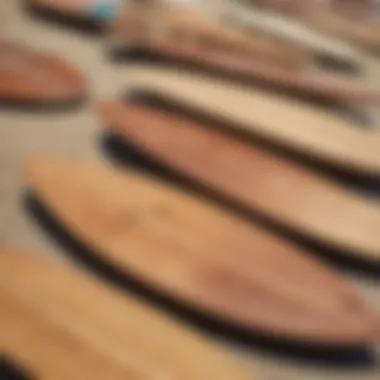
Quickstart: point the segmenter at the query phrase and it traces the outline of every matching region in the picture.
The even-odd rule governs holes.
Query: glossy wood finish
[[[169,166],[222,194],[253,210],[258,210],[282,224],[303,234],[329,245],[348,251],[359,252],[359,257],[380,261],[380,209],[363,197],[310,172],[294,163],[269,153],[262,148],[235,139],[225,134],[179,117],[172,116],[167,113],[129,104],[125,106],[119,103],[111,103],[102,105],[100,110],[103,122],[124,139],[132,142],[149,154]]]
[[[172,69],[141,67],[130,67],[126,72],[129,78],[130,90],[154,94],[168,100],[188,107],[222,121],[234,128],[251,134],[258,135],[330,165],[369,175],[380,173],[380,163],[379,159],[380,137],[375,131],[365,130],[361,126],[315,107],[278,95],[266,93],[260,90],[253,90],[243,85],[233,84],[227,81],[210,79],[203,76],[187,74],[178,70]]]
[[[303,49],[259,32],[253,34],[236,27],[229,27],[210,15],[185,6],[173,5],[155,5],[143,6],[136,3],[126,6],[120,17],[116,22],[114,27],[118,34],[124,36],[134,36],[143,37],[160,41],[169,39],[175,44],[185,44],[196,47],[200,47],[201,51],[209,50],[221,54],[228,52],[232,55],[236,55],[244,60],[256,60],[289,69],[295,69],[305,66],[310,60],[312,56]]]
[[[317,345],[339,347],[370,343],[377,340],[378,317],[373,315],[345,283],[303,252],[256,227],[248,224],[206,202],[195,198],[160,182],[134,173],[83,163],[79,161],[49,157],[31,160],[26,169],[27,180],[37,196],[50,211],[70,232],[95,251],[99,258],[140,279],[152,287],[185,304],[220,320],[271,336]]]
[[[82,100],[87,95],[87,84],[85,79],[81,73],[75,68],[61,59],[39,52],[33,50],[13,41],[0,40],[0,101],[7,101],[41,105],[52,105],[70,103]]]
[[[9,355],[32,372],[41,380],[94,379],[162,380],[167,379],[180,380],[223,379],[252,380],[256,378],[250,371],[229,356],[227,352],[182,324],[134,298],[109,287],[96,278],[72,266],[60,265],[30,254],[22,254],[9,249],[2,249],[0,253],[0,353]]]

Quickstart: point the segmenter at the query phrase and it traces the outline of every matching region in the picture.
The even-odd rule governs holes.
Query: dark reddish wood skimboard
[[[275,155],[256,145],[241,141],[225,133],[171,114],[167,112],[130,104],[114,103],[104,103],[100,110],[102,121],[115,133],[166,165],[205,185],[218,193],[228,197],[251,210],[257,210],[283,225],[316,240],[345,251],[357,253],[359,258],[380,261],[380,243],[378,237],[380,233],[380,209],[367,199],[329,181],[286,159]]]
[[[35,51],[21,44],[12,41],[0,40],[0,102],[25,105],[45,107],[76,104],[85,98],[87,94],[87,82],[83,75],[74,67],[59,58]]]
[[[4,357],[13,370],[14,365],[31,379],[52,380],[116,379],[137,380],[181,379],[190,380],[208,379],[239,380],[249,380],[258,379],[249,370],[229,356],[228,352],[176,320],[156,310],[139,300],[103,284],[96,278],[72,266],[55,263],[51,260],[39,258],[36,254],[24,254],[8,248],[0,250],[0,357]]]
[[[369,344],[377,340],[378,317],[373,314],[342,280],[306,253],[255,226],[250,225],[210,204],[148,177],[99,165],[89,164],[74,160],[49,157],[29,161],[26,171],[28,182],[39,200],[60,224],[93,251],[99,259],[144,282],[156,291],[223,322],[276,338],[324,347],[349,347]]]

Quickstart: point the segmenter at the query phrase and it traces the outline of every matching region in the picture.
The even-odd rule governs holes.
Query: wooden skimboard
[[[257,210],[274,220],[302,234],[344,251],[359,253],[359,257],[380,261],[380,243],[378,237],[380,233],[380,209],[367,199],[329,181],[284,158],[278,157],[255,145],[243,142],[211,128],[165,112],[131,104],[111,103],[102,105],[100,112],[103,122],[115,133],[166,165],[184,174],[217,192],[234,200],[252,210]]]
[[[52,106],[79,103],[87,94],[87,84],[83,75],[74,67],[59,58],[35,51],[19,43],[5,40],[0,40],[0,102],[28,105],[43,106]]]
[[[44,158],[29,161],[27,168],[28,182],[42,203],[60,223],[84,243],[95,251],[99,259],[140,280],[171,298],[221,321],[272,337],[325,347],[346,347],[369,343],[376,340],[377,319],[341,280],[303,252],[269,234],[185,193],[159,182],[138,174],[64,159]]]
[[[165,8],[156,10],[146,9],[140,6],[130,5],[125,10],[121,19],[116,27],[116,41],[114,50],[119,53],[125,51],[138,50],[172,61],[203,67],[220,74],[224,73],[245,79],[249,79],[283,90],[287,90],[296,95],[305,96],[312,96],[338,102],[344,102],[358,104],[375,104],[380,102],[380,91],[361,84],[349,77],[336,78],[325,72],[317,72],[308,54],[295,48],[285,41],[267,35],[257,31],[251,36],[241,28],[224,26],[208,15],[182,7],[171,9]]]
[[[176,45],[181,44],[199,46],[202,51],[226,51],[243,59],[257,60],[290,70],[296,70],[310,63],[312,56],[306,50],[260,32],[250,33],[239,27],[224,25],[218,18],[194,8],[178,4],[162,4],[158,3],[147,6],[132,3],[125,6],[119,18],[115,21],[113,28],[117,36],[124,36],[127,41],[130,36],[145,40],[164,40],[172,41]]]
[[[130,92],[159,96],[174,103],[192,109],[229,124],[233,128],[251,134],[260,136],[268,140],[305,155],[333,166],[368,175],[378,175],[380,171],[380,161],[378,155],[380,144],[380,136],[375,132],[364,130],[361,126],[340,117],[317,108],[279,95],[266,93],[260,90],[253,90],[243,85],[235,84],[221,80],[213,80],[203,76],[187,74],[178,70],[173,70],[140,66],[126,69]]]
[[[60,265],[33,255],[2,249],[0,256],[0,345],[1,353],[8,356],[27,369],[39,379],[117,379],[140,380],[179,379],[183,380],[222,379],[252,380],[257,377],[236,361],[223,349],[184,325],[134,298],[102,284],[99,280],[74,267]]]

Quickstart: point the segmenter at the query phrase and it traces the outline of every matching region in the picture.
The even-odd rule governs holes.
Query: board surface
[[[130,91],[156,95],[180,105],[194,110],[226,123],[234,128],[247,133],[260,136],[310,157],[327,163],[334,166],[367,174],[380,174],[380,162],[378,155],[380,144],[380,136],[376,133],[369,130],[364,130],[361,126],[337,116],[303,103],[278,95],[266,93],[260,90],[254,90],[243,85],[234,84],[221,80],[213,80],[200,75],[187,74],[180,71],[146,66],[147,67],[132,67],[126,70],[129,79]]]
[[[151,380],[178,379],[189,380],[219,378],[227,380],[233,379],[250,380],[255,378],[252,374],[220,348],[178,322],[155,310],[139,301],[106,286],[97,279],[74,267],[60,265],[9,249],[2,249],[0,255],[0,332],[0,352],[14,359],[22,366],[36,374],[38,379],[110,379]]]
[[[30,103],[49,104],[63,103],[80,100],[86,95],[87,89],[87,85],[85,79],[81,73],[70,65],[58,58],[41,53],[30,49],[17,42],[9,40],[0,40],[0,101],[10,101]]]
[[[209,204],[159,182],[137,174],[65,159],[44,158],[31,160],[27,168],[28,182],[38,197],[60,223],[96,253],[99,258],[140,279],[152,287],[185,304],[220,320],[271,336],[314,344],[340,347],[366,343],[376,340],[377,318],[349,288],[345,283],[305,253],[254,226],[249,225]],[[67,177],[61,173],[70,173]]]
[[[103,121],[113,131],[165,164],[190,177],[215,191],[233,199],[251,210],[258,210],[278,222],[331,246],[351,252],[358,252],[358,257],[379,260],[380,244],[378,237],[380,233],[380,209],[363,197],[331,182],[284,158],[271,154],[258,146],[240,141],[222,132],[166,112],[132,104],[106,103],[100,109],[100,114]]]

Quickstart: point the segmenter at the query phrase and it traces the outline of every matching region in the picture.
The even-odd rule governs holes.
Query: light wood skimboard
[[[99,259],[116,267],[127,275],[132,275],[155,289],[184,304],[221,321],[272,337],[325,347],[347,347],[369,343],[377,340],[377,319],[352,292],[346,284],[305,253],[257,227],[248,224],[206,202],[202,201],[159,182],[137,174],[75,161],[50,157],[31,160],[27,167],[28,182],[40,201],[65,228],[95,252]]]
[[[252,380],[256,378],[249,370],[229,356],[226,351],[178,321],[132,297],[115,290],[104,284],[98,279],[77,268],[44,260],[36,255],[24,254],[8,249],[2,249],[0,255],[0,354],[12,359],[41,380],[94,379],[165,380],[233,379]]]
[[[103,121],[111,130],[152,157],[198,182],[252,210],[259,211],[281,224],[313,239],[344,251],[358,253],[359,258],[380,261],[380,208],[361,196],[329,181],[286,159],[267,152],[264,148],[238,140],[224,133],[163,111],[155,110],[131,104],[109,103],[100,107],[100,114]]]
[[[158,96],[175,104],[186,107],[221,121],[240,131],[250,134],[259,136],[300,153],[333,166],[368,175],[378,175],[380,171],[380,161],[378,152],[380,147],[380,136],[374,131],[365,130],[359,125],[317,108],[279,95],[270,94],[241,85],[221,80],[213,80],[203,76],[185,73],[178,70],[173,70],[140,66],[126,69],[130,92]]]
[[[125,15],[117,27],[115,51],[124,51],[136,50],[145,52],[177,62],[186,63],[207,68],[218,72],[258,81],[283,90],[287,90],[301,96],[312,96],[326,99],[330,101],[359,104],[376,104],[380,102],[380,91],[360,83],[349,77],[336,78],[325,72],[317,72],[312,62],[307,63],[310,59],[296,49],[289,47],[289,43],[266,36],[257,31],[255,35],[251,36],[240,28],[223,27],[219,22],[207,16],[183,7],[170,11],[166,8],[155,11],[131,5],[125,11]],[[194,24],[194,18],[200,22]]]

